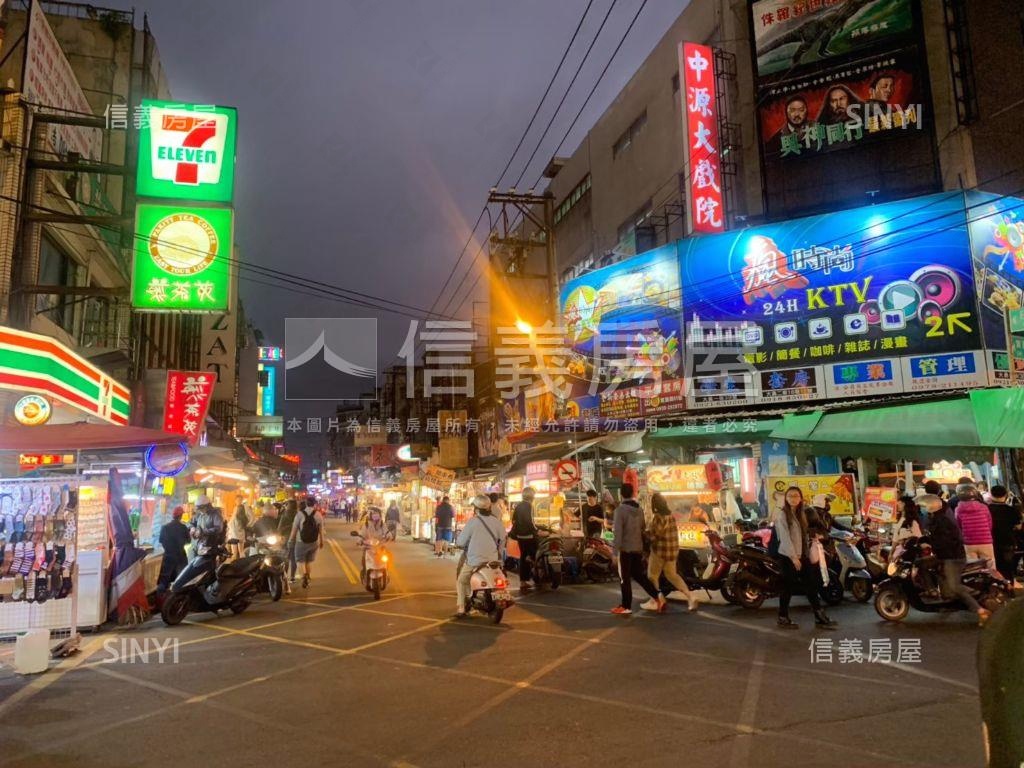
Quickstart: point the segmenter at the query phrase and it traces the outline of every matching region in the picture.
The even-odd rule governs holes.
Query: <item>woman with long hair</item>
[[[893,548],[902,541],[912,538],[922,536],[922,530],[920,512],[916,500],[910,496],[901,497],[902,512],[901,517],[897,522],[892,541]]]
[[[785,492],[782,506],[774,520],[775,534],[778,544],[777,558],[782,570],[782,584],[780,588],[778,624],[781,628],[794,629],[799,627],[789,618],[789,606],[792,594],[801,585],[814,612],[816,625],[827,628],[835,626],[820,604],[818,568],[812,566],[810,558],[810,540],[806,508],[801,488],[792,485]]]
[[[653,515],[650,528],[651,544],[648,566],[648,577],[654,585],[658,586],[662,573],[675,590],[667,596],[672,599],[685,599],[688,603],[688,609],[692,612],[697,610],[698,602],[677,572],[676,561],[679,550],[679,544],[677,523],[662,493],[654,493],[652,497],[652,507]],[[657,608],[657,601],[652,600],[641,607],[652,609]]]

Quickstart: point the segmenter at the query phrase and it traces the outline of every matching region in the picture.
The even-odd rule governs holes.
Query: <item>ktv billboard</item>
[[[962,193],[948,193],[807,218],[680,242],[680,254],[687,350],[733,338],[751,369],[744,386],[730,385],[744,403],[843,398],[983,385],[987,379]],[[721,406],[724,387],[695,378],[688,407]]]

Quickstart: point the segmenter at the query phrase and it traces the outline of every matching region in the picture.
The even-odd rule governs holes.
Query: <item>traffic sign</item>
[[[577,484],[580,480],[581,475],[579,463],[573,459],[564,459],[559,461],[555,468],[555,477],[560,488],[570,488]]]

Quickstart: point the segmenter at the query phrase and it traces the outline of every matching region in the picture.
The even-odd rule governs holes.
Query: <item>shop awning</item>
[[[137,427],[79,422],[72,424],[59,424],[36,426],[5,426],[0,432],[0,450],[16,450],[29,453],[34,452],[139,448],[155,445],[178,445],[184,439],[179,435],[173,435],[162,431]]]
[[[981,453],[996,448],[1024,448],[1024,391],[1017,389],[990,389],[973,391],[969,395],[956,398],[908,403],[838,412],[813,412],[787,415],[770,437],[812,444],[818,450],[828,449],[854,455],[884,457],[911,457],[929,455],[949,455],[951,449]]]

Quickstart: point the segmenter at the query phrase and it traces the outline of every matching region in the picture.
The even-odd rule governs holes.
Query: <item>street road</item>
[[[840,626],[834,631],[815,630],[809,608],[795,597],[796,632],[776,630],[773,601],[755,613],[727,605],[703,605],[695,615],[676,604],[667,616],[639,612],[626,619],[607,614],[616,601],[616,585],[581,585],[530,594],[496,627],[483,617],[454,621],[454,561],[437,561],[427,545],[401,541],[393,547],[394,581],[378,603],[359,588],[354,566],[358,555],[348,526],[330,521],[331,545],[320,553],[312,585],[277,603],[255,603],[244,615],[198,616],[171,630],[155,617],[141,630],[84,636],[83,652],[62,669],[26,681],[0,668],[0,765],[32,767],[241,766],[582,766],[633,763],[645,766],[978,766],[984,763],[974,661],[977,629],[967,614],[938,617],[917,614],[900,627],[882,624],[870,606],[847,604],[830,611]],[[177,642],[177,657],[119,658],[121,639]],[[850,660],[858,640],[866,657],[872,638],[892,648],[891,663]],[[822,647],[816,663],[808,646],[814,637],[833,640],[831,663]],[[920,661],[897,662],[900,640],[907,651],[920,642]]]

